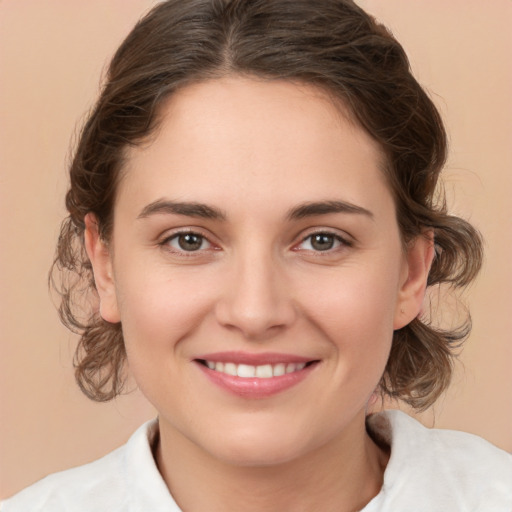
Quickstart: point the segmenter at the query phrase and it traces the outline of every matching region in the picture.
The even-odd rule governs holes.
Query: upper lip
[[[268,364],[291,363],[307,363],[318,359],[291,354],[269,352],[259,353],[255,353],[236,351],[225,351],[206,354],[200,356],[194,359],[215,362],[229,362],[237,364],[243,364],[257,366]]]

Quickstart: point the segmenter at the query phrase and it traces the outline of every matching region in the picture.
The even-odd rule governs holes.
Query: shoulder
[[[75,468],[50,475],[25,489],[11,498],[2,503],[1,512],[20,512],[25,510],[38,511],[75,511],[80,512],[87,507],[90,511],[93,504],[103,502],[113,495],[119,497],[123,495],[122,461],[125,449],[123,446],[97,461]],[[117,508],[112,507],[113,512]]]
[[[97,512],[116,512],[129,509],[137,499],[142,499],[139,493],[134,494],[139,486],[156,486],[166,499],[170,499],[170,495],[166,496],[167,490],[158,472],[151,453],[151,437],[157,430],[156,421],[147,423],[138,429],[126,444],[102,458],[85,465],[50,475],[1,503],[0,512],[24,512],[29,510],[33,512],[89,512],[93,510]],[[143,482],[147,478],[149,482]]]
[[[471,434],[450,430],[428,429],[401,411],[388,411],[369,418],[368,424],[370,433],[391,445],[391,456],[384,478],[383,494],[392,506],[390,510],[408,510],[401,505],[410,498],[410,503],[416,502],[415,511],[448,510],[488,512],[510,512],[512,508],[512,456],[481,438]]]

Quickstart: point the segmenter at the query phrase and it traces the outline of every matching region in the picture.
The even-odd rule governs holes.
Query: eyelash
[[[191,230],[183,230],[176,232],[162,240],[163,241],[158,244],[170,252],[181,256],[188,257],[194,256],[208,250],[214,250],[218,249],[206,236],[201,233]],[[300,243],[294,245],[291,250],[298,251],[307,251],[319,255],[326,255],[334,253],[346,247],[352,247],[353,243],[340,235],[327,230],[320,230],[308,234],[301,239]],[[179,244],[179,238],[186,235],[194,236],[200,239],[200,246],[195,250],[188,250],[181,248],[171,246],[171,242],[176,240]],[[324,250],[312,248],[313,239],[320,236],[329,237],[332,241],[334,247],[329,247]],[[311,247],[306,249],[299,247],[308,240]],[[207,248],[200,248],[205,242],[209,245]]]
[[[302,239],[300,243],[295,245],[292,249],[296,251],[305,250],[319,255],[319,256],[331,254],[348,247],[349,248],[353,246],[353,243],[345,238],[336,233],[326,230],[320,230],[313,232],[309,233],[304,237]],[[313,238],[318,236],[323,236],[331,238],[333,240],[333,244],[338,244],[334,247],[331,247],[324,250],[315,250],[314,248],[302,249],[298,246],[309,240],[309,244],[312,245]]]
[[[214,244],[204,235],[196,231],[189,229],[191,230],[183,230],[176,232],[162,240],[159,245],[164,248],[171,253],[186,257],[194,256],[200,253],[204,253],[205,250],[215,250],[216,248]],[[171,246],[171,242],[176,240],[179,244],[179,238],[187,235],[195,236],[201,240],[201,247],[205,242],[210,246],[205,249],[200,247],[195,250],[188,250],[181,248]]]

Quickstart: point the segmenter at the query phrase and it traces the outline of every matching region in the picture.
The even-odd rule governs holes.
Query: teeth
[[[244,378],[267,378],[276,377],[302,370],[306,365],[306,363],[279,363],[274,365],[268,364],[257,366],[242,364],[229,363],[206,361],[207,368],[233,376],[236,376]]]
[[[273,376],[280,376],[285,374],[285,364],[281,363],[276,365],[273,367]]]
[[[298,363],[296,364],[292,363],[288,363],[285,371],[287,373],[292,373],[296,371],[302,370],[305,366],[305,363]]]
[[[243,364],[239,364],[237,368],[237,375],[240,377],[244,377],[248,378],[250,377],[254,377],[256,373],[256,367],[248,365]]]
[[[268,365],[257,366],[256,369],[256,377],[261,378],[269,378],[273,376],[273,371],[272,367],[269,363]]]
[[[237,366],[233,363],[225,363],[224,366],[224,373],[225,373],[229,375],[236,376],[237,374]]]

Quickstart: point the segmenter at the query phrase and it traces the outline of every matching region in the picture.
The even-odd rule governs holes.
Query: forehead
[[[340,193],[346,201],[372,203],[375,194],[388,193],[382,171],[383,157],[379,147],[351,118],[341,105],[336,105],[323,90],[314,86],[281,81],[267,81],[236,77],[228,77],[190,85],[175,93],[162,107],[158,128],[146,145],[128,149],[119,194],[130,194],[132,202],[156,200],[156,196],[169,195],[180,199],[231,204],[259,194],[264,201],[272,200],[285,202],[324,199]]]

